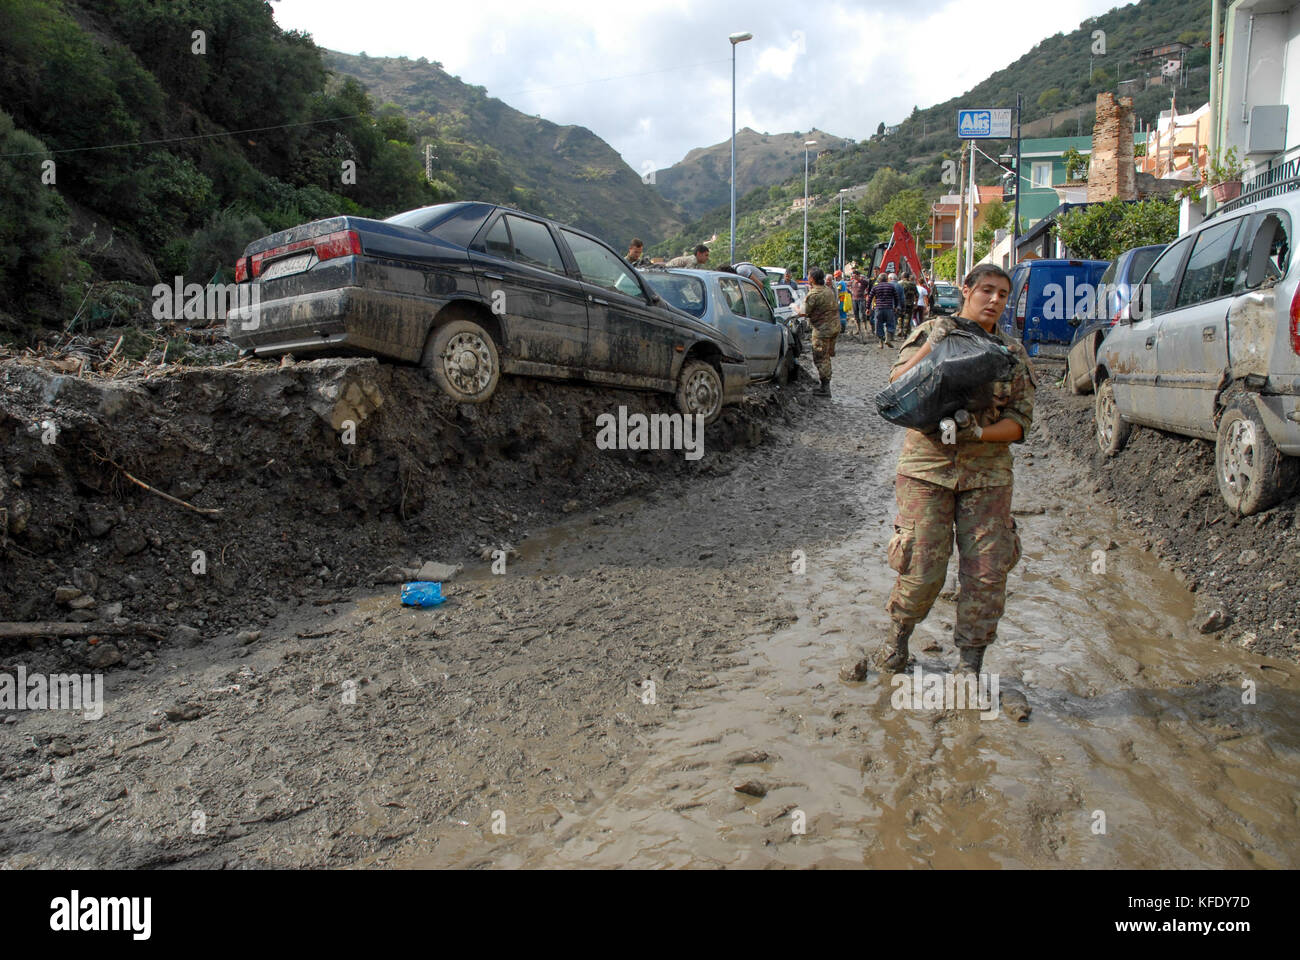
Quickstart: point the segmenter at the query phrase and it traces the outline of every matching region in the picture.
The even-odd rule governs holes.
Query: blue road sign
[[[1011,135],[1011,109],[980,108],[959,110],[957,116],[958,137],[965,139],[1009,139]]]

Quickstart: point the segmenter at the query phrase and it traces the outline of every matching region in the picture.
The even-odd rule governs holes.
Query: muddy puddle
[[[1298,863],[1297,786],[1300,782],[1300,687],[1294,669],[1199,635],[1192,624],[1192,596],[1123,526],[1112,509],[1091,503],[1077,481],[1078,469],[1040,438],[1018,457],[1016,504],[1025,557],[1012,574],[1007,612],[984,669],[997,675],[1003,710],[984,720],[976,710],[897,709],[890,680],[873,673],[864,684],[844,684],[837,670],[883,632],[892,574],[883,562],[893,511],[892,480],[900,434],[878,444],[861,439],[881,430],[864,392],[831,400],[834,414],[796,440],[759,480],[710,479],[672,501],[674,515],[713,516],[720,498],[750,497],[753,511],[780,511],[776,492],[805,482],[800,463],[814,453],[837,471],[831,522],[755,529],[759,550],[733,556],[728,570],[740,582],[764,579],[790,622],[747,635],[730,668],[688,691],[661,722],[641,729],[627,777],[578,804],[547,802],[511,814],[543,828],[493,833],[489,821],[435,826],[401,866],[654,867],[1118,868],[1293,867]],[[662,580],[662,591],[691,590],[694,570],[661,503],[631,501],[554,528],[521,545],[518,576],[585,575],[612,565],[641,566],[645,578]],[[956,558],[944,594],[911,643],[921,671],[947,673],[957,657],[950,640]],[[787,566],[795,548],[806,551],[807,572],[795,576]],[[1033,711],[1025,723],[1010,715],[1018,691]],[[629,698],[628,714],[656,710]],[[488,580],[487,565],[468,576]]]

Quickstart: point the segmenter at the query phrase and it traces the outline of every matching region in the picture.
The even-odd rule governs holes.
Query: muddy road
[[[29,713],[0,728],[0,866],[396,867],[1294,867],[1299,863],[1300,685],[1296,667],[1196,632],[1192,593],[1147,550],[1040,422],[1017,453],[1015,508],[1025,555],[1010,577],[1007,611],[984,668],[999,675],[1004,709],[989,720],[972,710],[894,709],[891,684],[873,672],[864,684],[842,683],[836,674],[885,630],[894,469],[902,432],[880,421],[869,398],[886,383],[889,353],[851,343],[841,345],[831,400],[806,400],[801,417],[775,427],[764,445],[637,497],[582,511],[519,542],[502,575],[477,560],[446,586],[447,604],[427,611],[400,607],[396,587],[354,591],[277,612],[252,640],[229,633],[198,649],[162,648],[152,669],[110,672],[104,718],[91,722],[63,713]],[[947,589],[911,644],[923,671],[945,672],[953,665],[954,561]],[[1011,718],[1017,692],[1033,710],[1027,723]]]

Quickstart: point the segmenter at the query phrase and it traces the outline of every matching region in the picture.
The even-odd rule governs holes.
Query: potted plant
[[[1226,151],[1211,160],[1202,180],[1208,183],[1217,203],[1221,204],[1240,196],[1242,189],[1241,177],[1244,167],[1240,161],[1235,147],[1229,147]]]

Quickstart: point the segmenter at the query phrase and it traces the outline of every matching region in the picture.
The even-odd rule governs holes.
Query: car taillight
[[[1117,310],[1110,322],[1110,326],[1114,326],[1120,322],[1123,312],[1123,308],[1119,309],[1121,310]]]
[[[361,243],[358,232],[351,230],[347,230],[330,234],[324,237],[318,238],[314,241],[316,255],[320,261],[342,256],[358,255],[362,252]]]
[[[320,261],[343,256],[361,254],[362,248],[359,233],[353,229],[333,233],[320,237],[307,239],[277,247],[253,255],[250,259],[251,273],[254,278],[259,277],[264,263],[298,251],[312,250]]]
[[[1300,286],[1298,285],[1290,307],[1290,338],[1292,350],[1296,355],[1300,356]]]
[[[248,259],[244,257],[240,257],[237,261],[235,267],[235,279],[236,283],[246,282],[249,278],[248,267]]]

